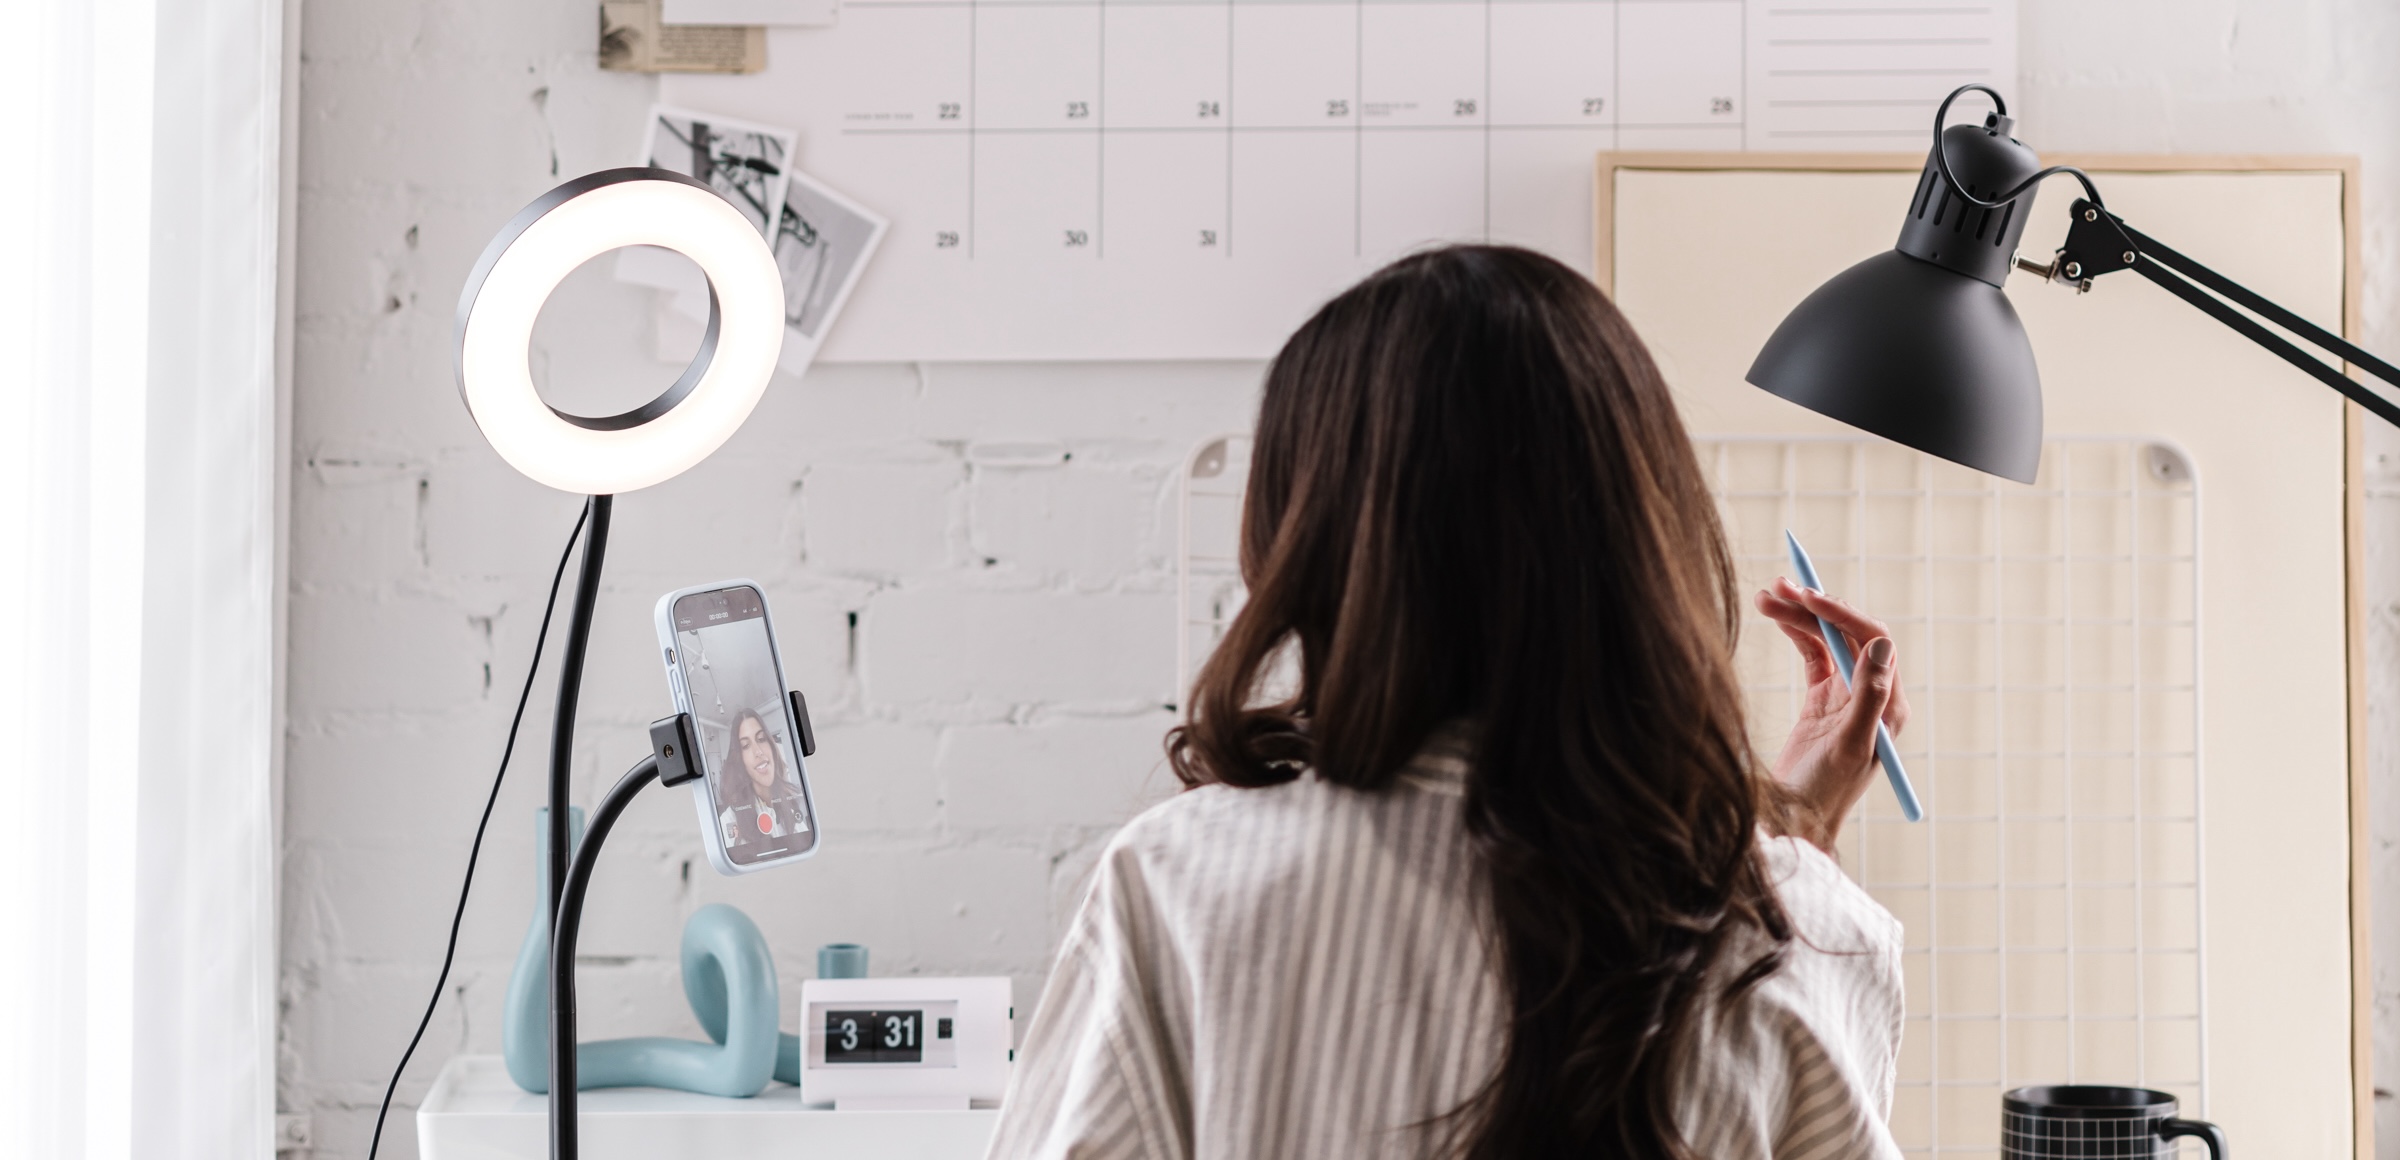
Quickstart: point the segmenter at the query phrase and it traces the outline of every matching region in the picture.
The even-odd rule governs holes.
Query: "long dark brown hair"
[[[1455,1154],[1475,1160],[1576,1155],[1689,1158],[1673,1117],[1675,1071],[1711,987],[1746,988],[1776,969],[1791,932],[1762,863],[1757,826],[1784,824],[1784,803],[1750,752],[1730,654],[1739,620],[1729,556],[1711,497],[1661,376],[1625,319],[1593,285],[1556,261],[1520,249],[1466,245],[1401,259],[1325,306],[1287,343],[1267,374],[1241,530],[1241,566],[1250,596],[1196,680],[1188,723],[1169,736],[1170,759],[1182,782],[1261,786],[1290,781],[1305,767],[1329,782],[1368,790],[1387,786],[1441,723],[1463,720],[1476,740],[1465,813],[1490,905],[1490,932],[1510,1016],[1500,1069],[1467,1105],[1443,1117]],[[1261,680],[1286,655],[1297,662],[1297,691],[1268,703]]]
[[[730,806],[741,800],[772,803],[773,798],[791,796],[786,783],[787,772],[781,747],[762,715],[754,709],[744,707],[737,713],[728,741],[725,759],[720,764],[720,806]],[[756,721],[773,754],[774,760],[774,776],[768,795],[759,794],[742,757],[740,726],[747,721]]]

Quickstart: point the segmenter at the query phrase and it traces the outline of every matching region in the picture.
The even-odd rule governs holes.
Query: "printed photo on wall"
[[[665,106],[655,106],[649,111],[642,140],[642,163],[694,177],[721,195],[767,237],[786,193],[790,162],[798,144],[796,131]],[[686,258],[655,246],[625,248],[616,258],[616,279],[675,293],[700,295],[705,319],[705,283],[697,267]]]
[[[659,106],[651,110],[645,144],[645,163],[685,174],[709,185],[737,207],[763,233],[767,232],[771,208],[781,204],[791,160],[797,149],[796,130],[728,119],[701,112]]]
[[[786,333],[778,368],[796,376],[805,373],[887,229],[888,220],[800,171],[790,172],[782,212],[771,242],[785,290]],[[707,318],[706,287],[696,279],[669,296],[657,315],[657,342],[661,360],[676,361],[697,344]]]
[[[843,305],[888,225],[886,220],[803,173],[791,173],[778,229],[774,239],[774,252],[785,283],[787,326],[814,349]]]

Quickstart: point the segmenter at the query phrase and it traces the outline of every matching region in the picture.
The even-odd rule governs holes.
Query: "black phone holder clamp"
[[[590,878],[603,842],[632,799],[653,781],[666,786],[686,785],[702,776],[696,723],[687,712],[656,720],[648,727],[653,750],[617,781],[594,811],[566,873],[553,922],[551,942],[549,1117],[552,1160],[578,1160],[577,1108],[576,1008],[574,966],[578,928]],[[788,696],[802,756],[813,756],[816,745],[804,695],[794,689]]]
[[[656,779],[660,785],[670,787],[686,784],[703,776],[698,761],[699,741],[692,717],[686,712],[652,722],[649,731],[657,764]],[[816,745],[804,695],[795,689],[787,694],[798,736],[795,740],[802,756],[814,756]]]

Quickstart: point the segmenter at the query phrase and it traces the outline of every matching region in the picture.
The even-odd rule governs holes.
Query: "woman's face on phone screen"
[[[776,756],[773,743],[760,720],[746,717],[740,723],[739,741],[740,759],[757,792],[763,795],[772,790],[776,769]]]

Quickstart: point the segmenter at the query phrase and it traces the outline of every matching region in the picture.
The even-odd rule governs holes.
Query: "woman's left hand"
[[[1843,820],[1872,783],[1875,769],[1875,725],[1879,718],[1896,738],[1905,726],[1910,711],[1898,682],[1896,649],[1884,624],[1840,601],[1782,578],[1757,594],[1756,605],[1793,643],[1804,661],[1806,692],[1799,717],[1774,766],[1774,777],[1798,793],[1812,816],[1800,819],[1804,837],[1830,853]],[[1853,682],[1845,684],[1818,629],[1819,616],[1843,633],[1855,659]]]

